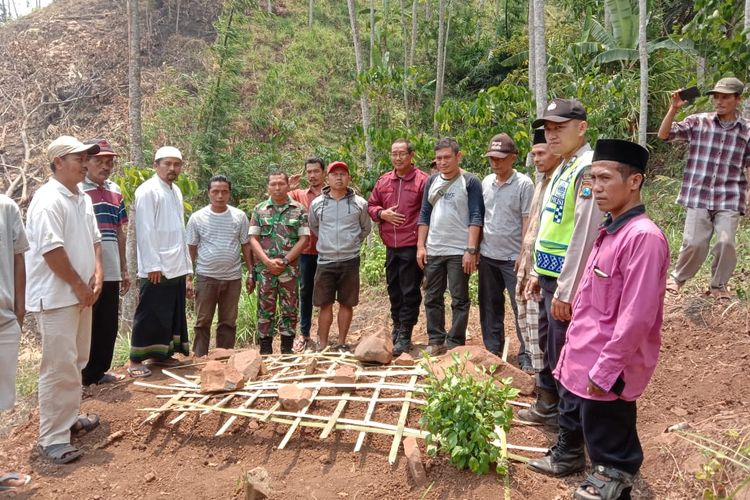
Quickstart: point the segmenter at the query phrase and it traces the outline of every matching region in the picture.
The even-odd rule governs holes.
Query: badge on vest
[[[581,186],[579,192],[579,198],[589,199],[592,196],[593,182],[592,183],[591,173],[585,172],[582,179]]]

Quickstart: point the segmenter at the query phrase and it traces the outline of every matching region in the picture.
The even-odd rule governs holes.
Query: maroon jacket
[[[413,246],[417,245],[417,223],[422,202],[424,187],[429,176],[414,166],[411,171],[402,178],[398,177],[394,171],[383,174],[375,184],[368,201],[368,211],[372,219],[379,224],[379,231],[382,240],[387,247],[395,248]],[[405,223],[399,226],[381,220],[378,216],[378,211],[398,205],[397,211],[405,215],[406,219]]]

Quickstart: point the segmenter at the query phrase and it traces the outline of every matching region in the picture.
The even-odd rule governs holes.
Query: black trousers
[[[119,297],[120,281],[104,281],[102,291],[92,308],[92,331],[89,358],[87,364],[82,371],[82,385],[89,385],[97,383],[111,366],[114,348],[118,333],[119,311]]]
[[[416,259],[416,246],[394,248],[386,247],[386,260],[385,264],[387,288],[391,306],[391,317],[394,324],[400,324],[411,328],[416,324],[422,299],[421,290],[421,284],[423,277],[423,272],[418,265]]]
[[[539,281],[544,305],[540,308],[539,327],[539,338],[540,348],[543,353],[543,369],[537,374],[537,386],[550,391],[559,392],[559,385],[551,374],[557,363],[566,338],[566,334],[570,321],[559,321],[553,318],[551,312],[552,302],[557,286],[557,279],[545,276],[539,276]]]
[[[593,466],[601,465],[611,467],[632,474],[637,473],[643,461],[643,453],[637,433],[637,409],[635,401],[626,401],[619,399],[612,401],[589,400],[575,395],[562,387],[560,405],[572,410],[565,412],[561,411],[559,419],[560,428],[573,432],[582,430],[588,454]]]
[[[505,327],[504,323],[505,309],[505,291],[507,290],[515,320],[516,335],[519,341],[519,354],[524,354],[526,350],[519,323],[515,292],[517,277],[514,269],[515,261],[511,260],[502,261],[482,256],[479,263],[478,290],[480,317],[480,323],[485,349],[501,357],[505,343]]]

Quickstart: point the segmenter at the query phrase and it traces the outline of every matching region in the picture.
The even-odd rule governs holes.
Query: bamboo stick
[[[331,417],[326,425],[320,435],[320,439],[324,439],[328,437],[335,425],[337,420],[343,411],[345,407],[350,400],[348,397],[350,394],[350,392],[345,392],[343,396],[345,398],[341,398],[337,406],[331,415]]]
[[[408,401],[405,401],[402,406],[401,413],[398,422],[398,429],[394,437],[389,456],[389,463],[394,464],[395,463],[404,428],[408,414],[409,407],[410,405]],[[417,375],[413,375],[410,380],[410,385],[414,385],[417,379]],[[406,393],[406,398],[411,398],[414,392],[410,391]]]
[[[176,402],[180,400],[181,397],[186,393],[180,392],[172,397],[160,408],[150,414],[143,422],[144,424],[152,421],[158,418],[164,411],[168,411],[171,406]]]
[[[380,391],[380,387],[376,387],[370,400],[368,406],[364,419],[365,422],[369,422],[371,418],[378,400],[379,395]],[[363,444],[366,434],[365,432],[360,432],[354,447],[354,452],[358,452]],[[387,375],[383,374],[380,379],[379,385],[384,383],[386,379]]]

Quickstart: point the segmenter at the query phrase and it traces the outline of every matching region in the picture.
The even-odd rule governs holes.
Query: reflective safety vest
[[[549,184],[544,194],[543,203],[543,209],[540,216],[540,226],[534,249],[534,269],[538,274],[558,278],[561,272],[565,256],[572,237],[574,228],[575,204],[577,194],[575,188],[576,180],[581,171],[592,164],[593,151],[587,151],[579,157],[574,157],[564,165]]]

